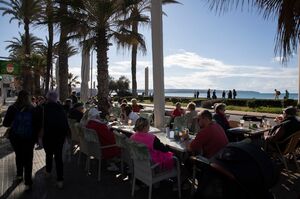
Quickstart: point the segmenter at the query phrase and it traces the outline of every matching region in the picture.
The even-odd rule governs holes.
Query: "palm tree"
[[[48,30],[47,47],[47,64],[45,76],[45,93],[47,93],[49,89],[49,86],[51,73],[53,66],[53,52],[54,34],[54,30],[55,14],[55,10],[56,12],[54,5],[55,5],[54,0],[43,0],[42,7],[41,17],[39,20],[38,25],[47,25]]]
[[[32,94],[39,94],[41,93],[40,86],[40,76],[42,73],[44,65],[43,62],[45,56],[41,53],[43,48],[43,44],[41,39],[31,34],[30,33],[29,37],[31,52],[29,65],[30,67],[30,77],[33,82],[31,85],[30,90]],[[6,47],[6,48],[10,53],[10,59],[11,59],[24,64],[25,60],[25,35],[20,33],[19,34],[20,38],[14,37],[11,39],[13,40],[5,41],[9,43]]]
[[[130,8],[130,16],[126,22],[129,26],[134,34],[139,34],[138,28],[141,23],[145,25],[148,25],[150,21],[149,17],[143,13],[145,13],[150,12],[151,6],[151,1],[149,0],[144,0],[132,5]],[[146,47],[144,41],[142,42],[144,43],[132,43],[131,52],[131,64],[132,84],[132,92],[133,96],[137,97],[137,90],[136,71],[137,55],[138,49],[142,51],[142,53],[146,53]],[[178,3],[177,1],[173,0],[162,0],[162,4]]]
[[[26,49],[25,40],[25,35],[20,33],[19,34],[19,38],[15,37],[12,38],[12,40],[4,41],[10,44],[6,46],[6,50],[8,50],[10,54],[10,58],[13,59],[19,59],[22,57],[24,57]],[[43,46],[42,39],[41,39],[37,37],[32,34],[29,34],[29,45],[31,50],[32,48],[32,52],[35,53],[39,52],[41,47]]]
[[[300,41],[300,19],[299,21],[300,13],[300,0],[248,0],[248,4],[256,8],[263,14],[264,18],[269,18],[274,16],[278,17],[277,26],[277,33],[276,38],[275,53],[282,55],[282,62],[286,63],[291,56],[297,51],[297,47]],[[233,8],[237,8],[239,5],[243,6],[245,1],[225,0],[206,0],[210,2],[210,8],[214,9],[218,12],[225,12]]]
[[[74,74],[70,73],[68,75],[68,83],[69,91],[68,89],[69,95],[70,95],[72,91],[72,88],[74,88],[78,85],[80,85],[80,82],[78,80],[79,76],[76,75],[75,77]]]
[[[33,23],[35,19],[39,18],[40,10],[40,1],[38,0],[11,0],[7,1],[3,0],[0,0],[0,4],[4,4],[4,7],[0,7],[0,11],[1,9],[3,11],[2,15],[12,15],[10,22],[13,20],[18,20],[20,26],[22,24],[24,25],[25,45],[25,64],[23,67],[22,73],[23,85],[22,84],[23,89],[28,90],[32,84],[30,84],[30,67],[29,58],[31,53],[30,42],[30,36],[29,25]]]
[[[69,73],[68,70],[68,56],[66,51],[68,38],[67,37],[69,33],[67,26],[67,21],[65,20],[67,17],[68,13],[68,9],[67,0],[61,0],[59,4],[60,5],[59,10],[59,16],[61,16],[60,27],[60,36],[58,50],[59,73],[59,92],[60,100],[63,101],[68,98],[68,79],[64,76]]]
[[[82,2],[83,7],[78,9],[80,9],[81,18],[77,20],[81,20],[81,25],[85,27],[85,33],[86,41],[92,42],[97,54],[97,67],[98,95],[97,93],[98,101],[98,108],[106,113],[108,112],[107,99],[109,92],[108,79],[109,81],[108,66],[108,57],[107,55],[110,44],[108,40],[113,39],[117,43],[118,47],[125,47],[129,48],[132,43],[134,42],[143,44],[143,40],[140,34],[133,35],[131,31],[126,29],[123,25],[126,20],[123,15],[128,11],[129,7],[135,3],[140,2],[137,0],[120,0],[116,1],[108,0],[97,1],[91,0],[86,0]]]

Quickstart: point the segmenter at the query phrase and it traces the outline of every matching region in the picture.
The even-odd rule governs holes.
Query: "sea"
[[[274,99],[275,97],[275,93],[266,93],[255,91],[241,91],[237,90],[237,99]],[[195,90],[185,89],[166,89],[165,92],[165,97],[194,97],[194,94]],[[201,93],[199,93],[199,98],[206,98],[207,96],[207,91],[205,90],[197,90]],[[296,93],[289,93],[289,99],[293,99],[297,100],[298,98],[298,94]],[[217,99],[218,98],[222,98],[222,90],[216,90]],[[281,91],[281,96],[280,94],[279,99],[283,99],[285,95],[285,91]],[[142,90],[138,90],[138,94],[142,94],[143,91]],[[152,90],[148,91],[152,94],[153,92]],[[227,91],[226,93],[226,99],[227,97]],[[211,92],[211,97],[212,95],[212,90]]]

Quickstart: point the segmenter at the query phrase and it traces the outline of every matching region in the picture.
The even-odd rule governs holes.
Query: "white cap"
[[[97,116],[102,112],[100,111],[99,111],[95,108],[91,108],[88,113],[88,117],[91,118]]]

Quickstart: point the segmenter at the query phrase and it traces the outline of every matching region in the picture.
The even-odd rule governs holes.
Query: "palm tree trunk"
[[[108,58],[107,54],[108,50],[108,42],[107,33],[105,28],[100,28],[97,33],[96,49],[97,51],[97,75],[98,87],[97,85],[98,91],[98,95],[97,93],[98,101],[98,109],[102,111],[104,113],[108,114],[108,110],[109,106],[107,97],[108,97],[109,92],[108,87],[109,74],[108,73]]]
[[[137,44],[134,43],[132,46],[132,56],[131,65],[132,81],[132,93],[134,97],[137,97],[137,89],[136,72],[137,55]],[[138,33],[138,22],[136,21],[134,21],[132,25],[132,30],[134,33]]]
[[[53,5],[52,0],[48,0],[47,3],[47,8],[46,10],[48,17],[47,17],[49,21],[48,24],[48,35],[49,39],[48,41],[47,58],[47,63],[45,79],[45,93],[47,93],[49,89],[50,76],[50,72],[52,65],[53,61],[52,57],[53,47],[53,26],[52,19],[53,9]]]
[[[35,71],[34,76],[34,83],[35,91],[35,95],[41,95],[40,80],[40,75],[38,71]]]
[[[22,88],[27,91],[33,93],[32,86],[31,78],[30,63],[30,51],[31,53],[30,45],[30,41],[29,24],[29,20],[30,19],[26,18],[24,20],[25,42],[25,65],[23,66],[22,75],[23,83]]]
[[[66,76],[67,73],[68,75],[68,63],[67,44],[67,38],[68,32],[66,28],[66,25],[64,21],[63,21],[61,22],[60,23],[60,29],[61,31],[59,45],[58,53],[59,57],[59,91],[60,101],[62,102],[66,100],[68,96],[68,79]],[[65,16],[67,12],[67,6],[65,0],[62,0],[60,4],[60,16]]]

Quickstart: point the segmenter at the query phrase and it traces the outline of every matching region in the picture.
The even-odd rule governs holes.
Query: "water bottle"
[[[170,128],[168,127],[165,128],[167,138],[170,138]]]
[[[175,133],[174,138],[177,140],[179,137],[179,131],[177,126],[174,131],[174,135]]]

